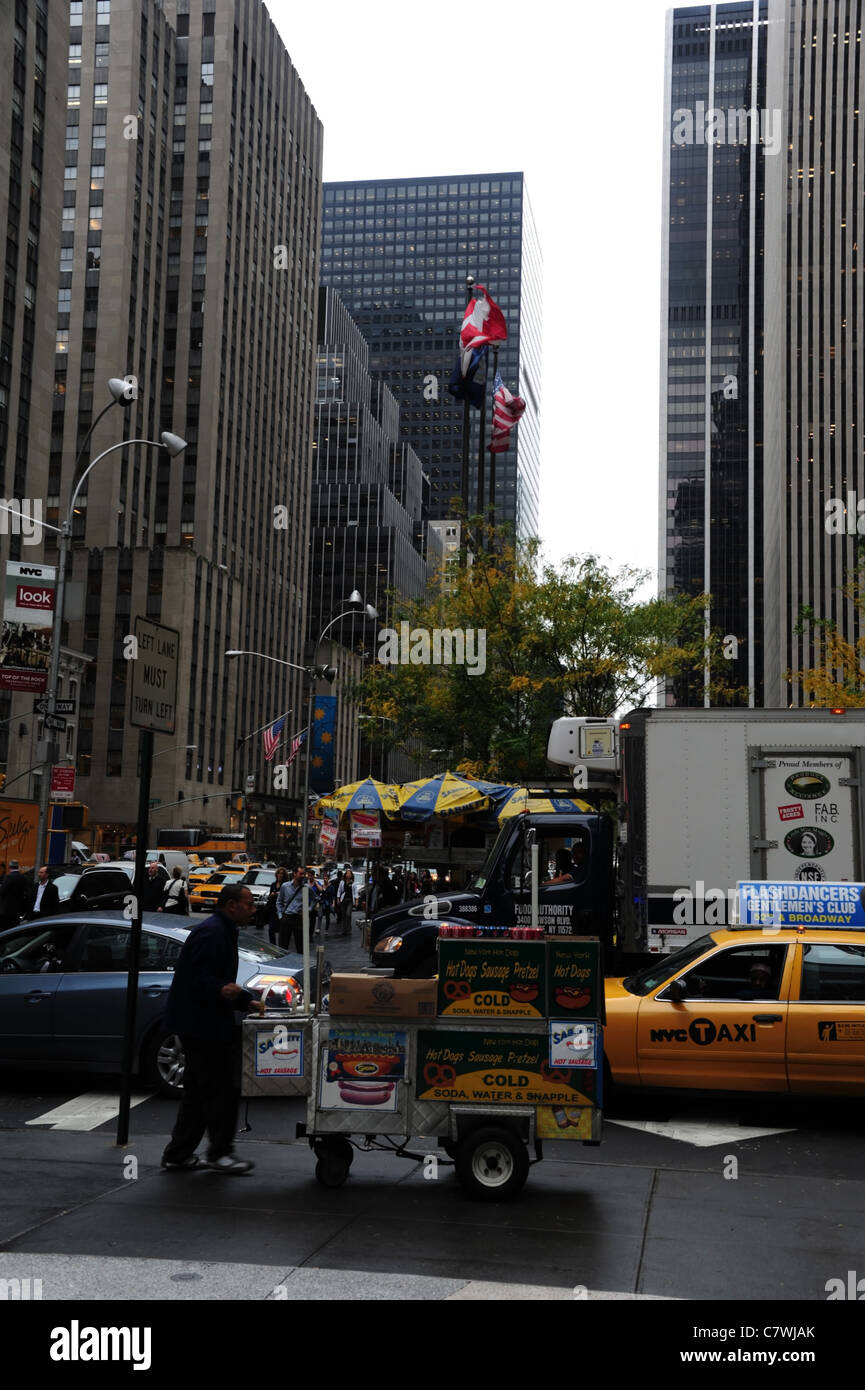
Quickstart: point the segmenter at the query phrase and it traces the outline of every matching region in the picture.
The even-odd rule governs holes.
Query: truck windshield
[[[467,885],[467,891],[482,892],[487,884],[504,846],[505,842],[510,839],[512,832],[510,824],[507,820],[502,827],[479,872],[471,878]]]
[[[716,944],[711,935],[705,935],[680,950],[663,957],[658,961],[628,977],[623,980],[623,986],[631,993],[638,996],[644,996],[685,969]]]

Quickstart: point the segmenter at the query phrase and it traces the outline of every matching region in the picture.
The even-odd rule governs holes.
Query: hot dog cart
[[[599,944],[594,938],[478,939],[449,939],[445,932],[439,942],[439,975],[433,980],[401,980],[377,974],[333,975],[326,1014],[296,1016],[276,1009],[244,1023],[243,1094],[306,1096],[308,1116],[298,1130],[316,1154],[316,1179],[327,1188],[342,1186],[357,1152],[384,1150],[419,1161],[454,1164],[458,1179],[474,1198],[499,1201],[520,1192],[532,1162],[542,1159],[544,1139],[600,1143],[602,1119],[603,1000]]]

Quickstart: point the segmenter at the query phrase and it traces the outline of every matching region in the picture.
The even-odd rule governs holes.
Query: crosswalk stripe
[[[704,1120],[695,1118],[675,1119],[660,1121],[631,1121],[605,1118],[605,1123],[628,1128],[698,1147],[708,1147],[747,1141],[763,1137],[795,1132],[794,1127],[763,1127],[739,1125],[733,1120],[725,1122]]]
[[[28,1126],[49,1126],[55,1130],[78,1131],[90,1131],[116,1118],[119,1113],[120,1097],[101,1093],[85,1093],[35,1118],[25,1121]],[[151,1098],[152,1093],[131,1094],[130,1102],[132,1106],[138,1105]]]

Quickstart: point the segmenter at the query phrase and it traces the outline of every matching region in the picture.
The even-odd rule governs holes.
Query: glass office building
[[[523,174],[507,173],[463,177],[329,183],[324,186],[322,281],[337,290],[370,346],[370,371],[387,382],[400,404],[402,437],[417,451],[430,482],[430,518],[439,519],[452,515],[451,499],[461,491],[463,408],[445,389],[457,358],[459,332],[465,311],[467,274],[486,287],[505,315],[509,336],[499,353],[499,369],[507,386],[526,400],[526,409],[508,453],[496,455],[495,500],[497,519],[511,523],[522,536],[538,530],[541,306],[541,257]],[[470,507],[477,503],[478,413],[473,411],[470,450]],[[488,497],[490,457],[486,453],[485,484]],[[487,441],[491,411],[487,408]]]
[[[717,632],[735,637],[738,649],[725,676],[731,686],[748,688],[757,704],[763,703],[762,419],[764,154],[749,110],[765,107],[766,53],[766,2],[680,8],[667,14],[664,283],[662,307],[660,585],[669,592],[711,593],[710,623]],[[708,704],[703,676],[669,684],[667,703]]]

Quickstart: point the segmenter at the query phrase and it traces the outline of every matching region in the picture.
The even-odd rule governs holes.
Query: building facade
[[[807,703],[811,695],[794,673],[821,664],[821,622],[830,621],[854,645],[864,636],[862,615],[850,594],[865,526],[865,423],[860,345],[865,338],[865,313],[858,285],[865,174],[862,113],[865,102],[861,0],[751,0],[747,3],[677,9],[668,15],[661,419],[660,569],[662,590],[712,594],[711,623],[718,633],[736,638],[729,682],[750,690],[742,702],[775,707]],[[671,683],[665,693],[669,702],[706,703],[703,681]]]
[[[20,510],[0,510],[0,573],[5,574],[7,560],[41,561],[47,496],[51,427],[50,402],[52,398],[63,196],[63,144],[66,113],[65,93],[67,17],[65,7],[44,0],[14,0],[0,25],[0,63],[7,76],[0,98],[0,236],[4,251],[3,321],[0,330],[0,505]],[[14,797],[38,796],[38,778],[25,776],[37,758],[30,756],[43,731],[34,713],[33,695],[23,696],[4,688],[0,677],[0,765]]]
[[[95,847],[115,848],[134,825],[138,735],[128,724],[129,685],[123,642],[137,613],[179,630],[183,684],[175,735],[156,738],[151,830],[178,824],[226,826],[236,810],[244,757],[237,740],[302,700],[302,673],[255,658],[225,659],[226,649],[265,652],[302,665],[306,620],[306,574],[321,194],[321,125],[261,0],[72,0],[60,47],[67,57],[65,163],[57,172],[62,204],[56,232],[60,279],[50,340],[55,349],[46,495],[49,522],[66,513],[77,455],[112,376],[133,377],[137,399],[101,421],[78,467],[121,439],[157,441],[163,429],[183,436],[188,448],[172,461],[162,449],[131,444],[100,463],[87,481],[75,519],[69,579],[83,596],[81,617],[67,607],[66,641],[90,657],[81,686],[77,762],[79,798],[90,805]],[[279,839],[278,826],[297,812],[301,772],[295,763],[288,788],[261,809],[260,833]],[[49,536],[43,555],[48,563],[57,550]]]
[[[378,630],[390,625],[394,599],[421,597],[426,583],[422,519],[423,473],[419,458],[410,444],[400,441],[400,407],[386,383],[370,377],[368,345],[335,289],[322,288],[319,301],[318,352],[311,528],[310,634],[314,638],[342,608],[353,589],[378,611],[375,623],[346,617],[332,633],[343,645],[359,654],[362,664],[375,659]],[[389,756],[358,732],[359,703],[344,686],[339,692],[336,760],[350,782],[374,769],[376,777],[412,776],[415,767],[403,765],[396,753]]]
[[[499,353],[499,369],[508,387],[526,400],[526,409],[509,452],[496,456],[495,506],[498,520],[510,523],[520,535],[536,534],[538,525],[541,340],[541,255],[522,173],[333,183],[325,184],[321,280],[339,291],[370,347],[369,369],[389,385],[400,407],[402,437],[414,447],[430,480],[430,518],[448,518],[461,487],[463,408],[445,389],[454,366],[466,299],[466,275],[485,286],[505,313],[509,336]],[[477,503],[477,412],[471,411],[470,508]]]
[[[767,153],[753,122],[727,116],[765,108],[767,3],[747,3],[697,7],[668,11],[665,107],[663,273],[661,348],[660,588],[665,591],[713,596],[708,620],[714,630],[735,639],[725,678],[731,686],[749,688],[751,702],[764,703],[763,420],[764,382],[764,205]],[[665,695],[669,703],[702,704],[710,701],[703,676],[671,683]]]

